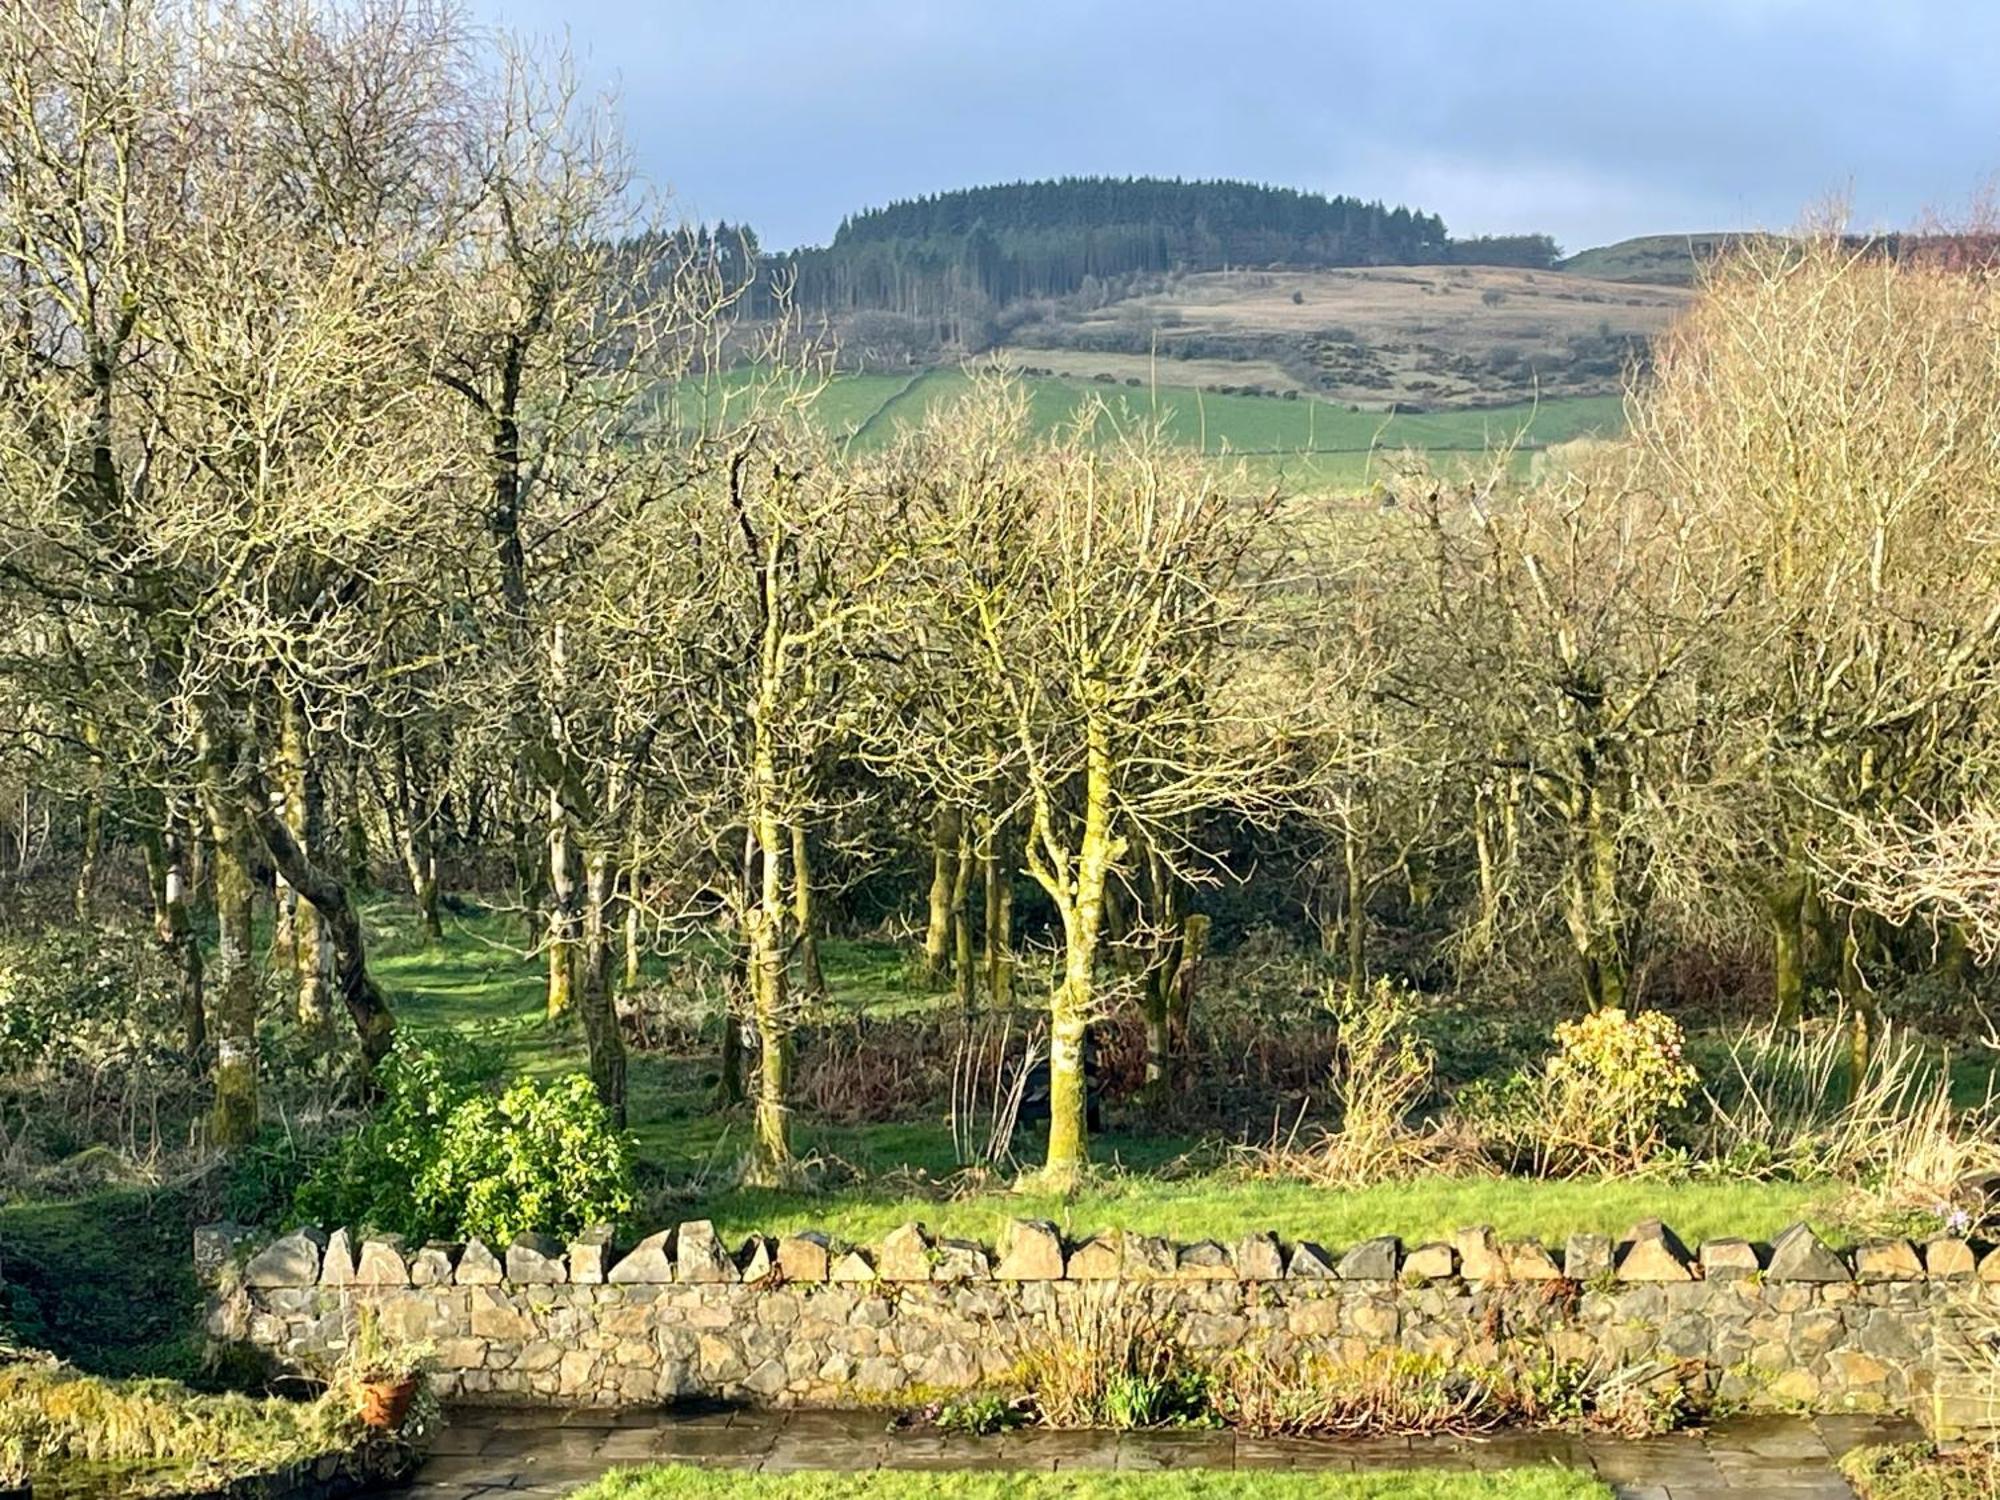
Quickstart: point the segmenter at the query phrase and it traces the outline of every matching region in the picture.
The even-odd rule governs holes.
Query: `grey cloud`
[[[1852,187],[1858,218],[1894,224],[1968,200],[2000,161],[1999,8],[1939,3],[1862,4],[1849,0],[1629,0],[1504,5],[1467,0],[1385,7],[1283,0],[1258,3],[891,3],[887,0],[773,0],[769,3],[477,0],[486,17],[544,32],[567,26],[589,74],[619,81],[630,132],[647,175],[674,187],[688,211],[755,223],[770,244],[825,241],[844,212],[899,196],[977,182],[1078,172],[1232,175],[1414,203],[1441,213],[1457,232],[1544,227],[1571,247],[1653,230],[1786,224],[1824,195]]]

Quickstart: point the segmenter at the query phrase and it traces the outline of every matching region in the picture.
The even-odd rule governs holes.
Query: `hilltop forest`
[[[1464,262],[1547,267],[1557,258],[1555,242],[1541,234],[1453,241],[1439,216],[1405,207],[1242,182],[1144,178],[1076,177],[942,192],[862,212],[844,220],[829,246],[762,254],[754,231],[722,225],[707,235],[744,275],[756,270],[752,311],[769,312],[781,294],[803,311],[834,314],[876,310],[959,321],[1027,300],[1083,295],[1103,300],[1140,277],[1248,266],[1327,267]]]

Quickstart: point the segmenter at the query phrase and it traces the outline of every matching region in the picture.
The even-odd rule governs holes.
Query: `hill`
[[[1741,231],[1641,236],[1582,251],[1556,263],[1563,273],[1606,281],[1692,287],[1699,265],[1723,253],[1745,237]]]
[[[869,209],[844,220],[829,245],[758,257],[763,273],[754,298],[773,300],[781,293],[807,312],[884,311],[948,323],[954,340],[1017,303],[1080,296],[1089,301],[1116,298],[1143,278],[1246,266],[1300,268],[1479,261],[1548,268],[1557,250],[1547,235],[1519,235],[1453,242],[1439,216],[1409,207],[1234,180],[1074,177],[953,190]]]
[[[1093,310],[1054,309],[1010,328],[1002,348],[1020,366],[1059,375],[1197,387],[1218,395],[1309,395],[1370,410],[1476,407],[1543,396],[1591,396],[1617,393],[1630,366],[1645,360],[1648,343],[1685,305],[1688,293],[1678,288],[1619,283],[1585,276],[1503,267],[1403,266],[1286,271],[1229,271],[1180,276]]]

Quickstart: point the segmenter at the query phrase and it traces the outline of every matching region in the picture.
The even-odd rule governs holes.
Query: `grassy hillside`
[[[1717,256],[1743,237],[1739,232],[1642,236],[1583,251],[1558,262],[1558,269],[1569,275],[1585,276],[1602,281],[1682,286],[1693,285],[1699,264]]]
[[[1075,376],[1158,377],[1162,383],[1207,388],[1297,389],[1330,401],[1382,410],[1396,403],[1422,408],[1481,407],[1529,397],[1604,395],[1619,391],[1633,358],[1686,306],[1686,291],[1542,270],[1467,265],[1377,267],[1312,271],[1247,270],[1183,275],[1094,308],[1055,305],[1009,331],[1006,352],[1022,367]]]
[[[1185,386],[1144,386],[1053,376],[1024,378],[1034,428],[1046,434],[1069,424],[1093,401],[1105,402],[1118,422],[1160,421],[1174,440],[1212,454],[1245,458],[1256,475],[1307,490],[1353,490],[1364,486],[1380,456],[1412,448],[1441,456],[1479,457],[1512,444],[1525,452],[1588,435],[1615,435],[1622,427],[1621,398],[1606,396],[1568,398],[1474,409],[1387,414],[1314,399],[1211,394]],[[927,410],[965,394],[971,378],[961,370],[945,367],[908,376],[844,375],[833,378],[816,397],[815,410],[828,429],[861,452],[876,451],[922,419]],[[741,372],[704,393],[710,402],[737,395],[749,378]],[[700,399],[703,393],[687,392],[683,399]]]

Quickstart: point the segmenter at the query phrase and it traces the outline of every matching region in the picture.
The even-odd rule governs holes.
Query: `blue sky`
[[[569,42],[587,79],[616,90],[640,169],[693,216],[751,222],[771,247],[826,241],[846,211],[940,188],[1073,173],[1241,177],[1410,204],[1442,214],[1454,234],[1547,230],[1572,251],[1634,233],[1790,225],[1810,206],[1844,195],[1861,225],[1890,227],[1964,209],[2000,167],[2000,4],[1833,0],[1412,0],[1400,5],[1291,0],[981,0],[569,0],[470,0],[479,18]]]

